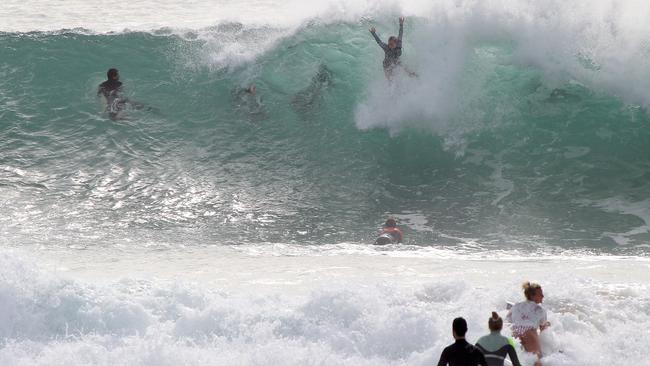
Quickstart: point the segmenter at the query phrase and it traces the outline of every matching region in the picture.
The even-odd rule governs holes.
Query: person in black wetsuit
[[[102,96],[106,99],[107,105],[106,109],[111,119],[116,119],[119,111],[123,109],[127,101],[119,96],[122,91],[122,84],[119,80],[119,71],[113,67],[107,71],[107,80],[99,85],[97,95]]]
[[[99,85],[97,95],[105,97],[107,104],[106,111],[112,120],[122,119],[124,118],[118,118],[118,114],[122,111],[128,108],[156,112],[156,109],[134,100],[122,96],[122,82],[119,81],[120,77],[118,69],[112,68],[107,71],[107,80]]]
[[[333,72],[324,64],[320,64],[317,73],[313,76],[309,85],[294,95],[291,101],[293,108],[302,115],[303,115],[319,108],[320,104],[323,100],[323,95],[328,88],[332,85],[333,79]]]
[[[465,339],[465,335],[467,331],[467,322],[461,317],[460,317],[453,320],[452,326],[455,343],[445,348],[442,353],[438,366],[479,366],[489,366],[483,354],[478,348],[468,343]]]
[[[375,27],[371,27],[369,30],[377,43],[385,53],[385,57],[383,61],[383,66],[386,77],[390,80],[392,77],[394,70],[397,66],[401,66],[400,56],[402,55],[402,41],[404,17],[399,17],[399,32],[397,37],[393,36],[390,36],[387,44],[382,41],[377,34]],[[417,76],[415,73],[408,70],[402,66],[409,76]]]
[[[513,345],[514,341],[510,338],[501,335],[500,332],[503,326],[503,320],[496,312],[492,312],[492,315],[488,322],[490,334],[482,337],[477,341],[476,345],[483,354],[488,362],[488,366],[504,366],[505,356],[509,356],[513,366],[521,366],[515,349]]]

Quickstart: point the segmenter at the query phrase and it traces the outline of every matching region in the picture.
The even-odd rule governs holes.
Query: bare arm
[[[541,324],[540,325],[539,330],[540,328],[540,332],[546,330],[551,325],[550,322],[547,321]]]

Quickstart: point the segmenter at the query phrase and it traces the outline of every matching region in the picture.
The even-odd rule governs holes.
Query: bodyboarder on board
[[[398,243],[403,243],[403,232],[397,227],[395,218],[389,218],[379,232],[379,235],[375,241],[375,245],[384,245]]]

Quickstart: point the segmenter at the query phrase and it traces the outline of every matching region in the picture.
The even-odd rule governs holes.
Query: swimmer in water
[[[122,82],[119,81],[120,77],[118,69],[112,68],[107,71],[107,80],[99,85],[97,95],[105,98],[107,104],[106,111],[112,120],[117,120],[119,112],[123,111],[129,106],[134,109],[152,111],[156,112],[156,108],[148,107],[142,103],[126,98],[121,95],[122,91]]]
[[[401,63],[400,58],[402,54],[402,42],[404,17],[399,17],[399,31],[398,36],[390,36],[387,44],[381,40],[376,32],[375,27],[371,27],[369,30],[377,43],[385,53],[385,57],[383,61],[383,67],[387,79],[391,80],[395,69],[397,66],[401,66],[406,71],[409,76],[413,77],[417,76],[417,74],[405,68]]]
[[[396,220],[393,218],[389,218],[383,227],[380,231],[379,235],[389,234],[393,239],[393,243],[403,243],[403,233],[396,225]]]
[[[122,92],[122,82],[118,81],[120,77],[118,69],[112,68],[107,71],[107,80],[99,85],[97,95],[102,96],[106,99],[107,105],[106,109],[111,119],[116,119],[119,111],[123,109],[127,101],[120,97],[120,93]]]
[[[500,333],[503,326],[503,320],[496,312],[492,312],[492,315],[488,321],[488,325],[490,330],[490,334],[482,337],[477,341],[476,346],[484,355],[489,366],[504,366],[506,356],[509,356],[510,360],[514,366],[521,366],[515,349],[513,343],[512,339],[501,335]]]
[[[550,324],[547,320],[547,314],[545,309],[540,305],[544,298],[543,290],[540,285],[535,283],[525,282],[522,286],[526,300],[522,302],[515,304],[507,315],[507,319],[512,325],[512,332],[514,337],[519,339],[522,345],[527,352],[535,353],[538,359],[535,363],[535,366],[540,366],[542,354],[540,344],[538,330],[541,332],[548,328]]]
[[[309,85],[295,94],[291,100],[291,104],[296,111],[303,115],[319,108],[320,104],[323,99],[323,95],[332,84],[333,80],[333,72],[324,64],[320,64],[317,73],[313,76]]]
[[[255,122],[256,123],[264,121],[267,117],[267,113],[261,96],[256,85],[254,84],[249,84],[246,86],[239,86],[234,89],[231,94],[232,95],[233,107],[238,111],[248,116],[251,122]]]

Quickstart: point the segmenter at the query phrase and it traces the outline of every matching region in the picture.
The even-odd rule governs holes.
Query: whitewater
[[[551,328],[542,335],[543,365],[649,365],[645,352],[650,321],[650,69],[650,4],[643,1],[422,0],[342,1],[206,0],[109,3],[96,1],[3,0],[0,4],[0,365],[436,365],[442,349],[452,342],[451,321],[459,315],[468,319],[470,343],[486,333],[491,311],[505,315],[506,303],[522,300],[521,282],[531,280],[543,284]],[[367,31],[374,25],[383,39],[397,32],[397,17],[406,16],[402,62],[420,75],[386,81],[381,66],[383,55]],[[152,108],[124,111],[124,120],[110,120],[95,93],[110,67],[119,68],[127,97]],[[378,228],[390,216],[396,218],[406,238],[404,245],[372,246]],[[255,97],[241,92],[252,84],[258,89]],[[525,365],[533,365],[533,358],[519,350]]]

